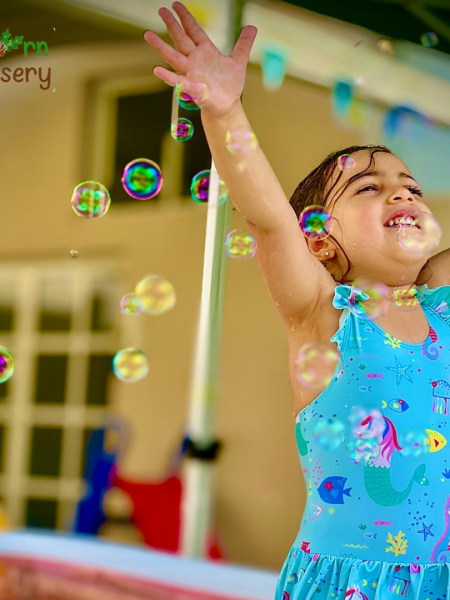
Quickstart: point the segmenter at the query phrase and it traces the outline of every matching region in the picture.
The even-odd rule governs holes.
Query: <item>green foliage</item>
[[[16,36],[15,38],[11,38],[11,34],[9,33],[9,29],[5,30],[7,31],[2,32],[0,39],[4,44],[5,46],[5,50],[10,53],[11,49],[18,49],[18,45],[23,43],[23,36]]]

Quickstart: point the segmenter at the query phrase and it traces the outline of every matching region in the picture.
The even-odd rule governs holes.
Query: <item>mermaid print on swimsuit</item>
[[[450,571],[445,563],[450,561],[450,446],[447,442],[450,401],[450,285],[430,290],[424,285],[419,290],[419,300],[429,323],[429,335],[422,344],[409,344],[392,336],[364,315],[364,301],[369,297],[358,289],[339,284],[335,289],[334,307],[342,311],[339,330],[331,340],[337,343],[342,358],[330,385],[296,417],[295,432],[299,456],[306,483],[307,500],[298,534],[280,573],[275,600],[387,600],[401,597],[410,600],[450,600]],[[359,433],[371,432],[364,452],[355,455],[354,414],[362,416],[358,422]],[[324,430],[323,424],[338,433],[328,445],[317,432]]]

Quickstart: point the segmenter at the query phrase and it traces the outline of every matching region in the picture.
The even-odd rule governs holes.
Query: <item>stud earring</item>
[[[326,251],[325,254],[325,256],[329,256],[330,252],[329,254],[329,251]]]

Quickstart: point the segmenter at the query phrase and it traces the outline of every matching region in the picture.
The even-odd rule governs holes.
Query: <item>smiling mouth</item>
[[[405,227],[412,227],[418,229],[420,229],[419,221],[417,217],[405,216],[407,217],[398,217],[389,221],[388,224],[384,225],[385,228],[398,229],[400,226]],[[403,223],[402,221],[403,218]]]

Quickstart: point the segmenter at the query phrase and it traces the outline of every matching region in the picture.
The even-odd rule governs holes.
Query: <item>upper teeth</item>
[[[400,224],[400,221],[402,221],[402,224],[411,225],[415,225],[416,223],[414,218],[409,216],[405,217],[398,217],[394,218],[396,219],[392,219],[388,222],[388,226],[391,227],[395,225],[396,226]]]

